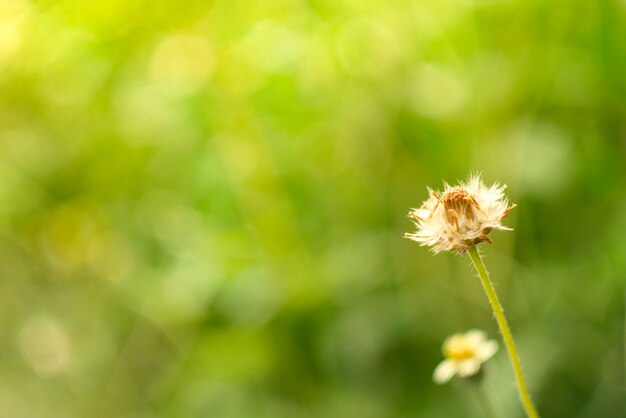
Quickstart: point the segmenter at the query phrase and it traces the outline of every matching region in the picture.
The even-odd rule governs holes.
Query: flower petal
[[[470,376],[475,374],[479,371],[481,363],[475,359],[468,359],[462,361],[458,363],[457,367],[459,376],[464,377]]]
[[[485,341],[487,337],[485,332],[481,330],[477,329],[472,329],[465,334],[465,338],[469,346],[474,347],[478,347]]]
[[[480,362],[484,362],[493,356],[498,350],[498,346],[497,342],[493,340],[483,342],[476,350],[475,356]]]
[[[434,371],[433,378],[434,382],[438,384],[442,384],[446,383],[456,374],[457,370],[454,362],[448,360],[444,360],[438,365]]]

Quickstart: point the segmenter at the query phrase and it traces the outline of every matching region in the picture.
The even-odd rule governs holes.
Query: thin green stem
[[[499,418],[498,414],[496,413],[495,409],[491,403],[483,382],[479,382],[481,383],[474,384],[476,394],[484,410],[487,417],[490,418]]]
[[[538,414],[532,403],[523,374],[521,364],[513,337],[507,322],[505,315],[481,257],[475,245],[471,245],[467,251],[477,271],[482,284],[492,308],[506,347],[514,372],[517,383],[519,394],[526,413],[529,418],[539,418]]]

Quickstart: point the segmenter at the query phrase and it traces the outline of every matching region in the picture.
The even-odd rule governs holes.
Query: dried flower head
[[[490,187],[484,185],[479,175],[471,175],[467,182],[462,182],[456,186],[445,185],[445,190],[440,193],[429,188],[430,198],[424,202],[419,209],[412,209],[409,213],[418,229],[416,233],[406,233],[404,236],[425,246],[430,246],[435,253],[448,250],[455,250],[463,255],[469,246],[485,241],[491,243],[487,235],[494,229],[511,230],[502,225],[501,221],[516,205],[509,205],[504,193],[506,186],[496,183]]]
[[[478,373],[482,364],[490,358],[497,352],[498,346],[497,342],[492,340],[487,340],[486,334],[482,330],[473,329],[464,334],[456,334],[446,339],[442,349],[445,359],[438,365],[433,374],[433,379],[435,383],[442,384],[448,382],[453,376],[458,374],[461,377],[468,377]]]

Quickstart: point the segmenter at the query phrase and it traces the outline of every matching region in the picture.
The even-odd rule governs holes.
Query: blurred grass
[[[619,417],[626,411],[624,373],[624,278],[626,274],[626,133],[624,96],[626,92],[626,3],[606,0],[576,4],[485,0],[366,1],[154,1],[4,0],[0,6],[0,415],[9,417],[418,417],[483,416],[477,401],[460,385],[436,386],[430,381],[445,336],[477,326],[496,336],[495,323],[466,259],[449,255],[433,256],[401,236],[412,227],[404,214],[426,198],[426,189],[480,170],[487,182],[504,181],[517,208],[507,220],[516,231],[496,234],[485,252],[519,345],[532,392],[543,417]],[[523,416],[503,351],[492,362],[486,382],[497,408],[507,417]]]

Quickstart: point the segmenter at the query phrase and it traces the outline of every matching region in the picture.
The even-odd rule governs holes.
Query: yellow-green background
[[[401,237],[413,228],[405,214],[428,196],[426,190],[480,171],[487,183],[503,181],[516,208],[506,220],[513,232],[492,232],[493,246],[483,246],[486,258],[517,339],[531,391],[542,416],[576,418],[623,417],[626,410],[624,375],[624,282],[626,270],[626,1],[418,0],[216,0],[212,1],[118,0],[0,0],[0,418],[149,417],[299,418],[484,417],[472,387],[459,382],[437,387],[430,378],[441,357],[440,345],[449,334],[478,327],[499,338],[485,297],[466,257],[432,253]],[[501,418],[523,417],[503,348],[488,365],[484,384]]]

